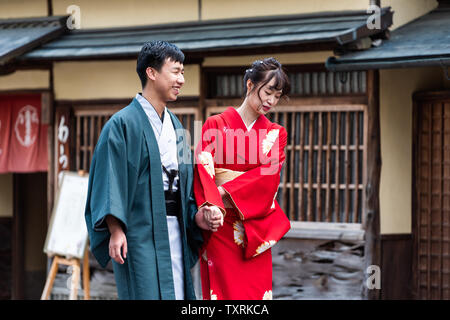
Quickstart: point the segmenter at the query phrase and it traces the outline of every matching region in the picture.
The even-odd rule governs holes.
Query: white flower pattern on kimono
[[[214,163],[213,158],[211,153],[204,151],[198,155],[198,159],[201,164],[202,164],[207,172],[211,177],[212,178],[214,178],[215,171],[214,168]]]
[[[273,145],[278,137],[280,129],[271,129],[267,134],[265,138],[262,142],[262,148],[264,155],[267,155],[271,149]]]
[[[262,300],[272,300],[273,298],[272,294],[272,290],[267,291],[265,292],[263,297]]]
[[[264,241],[256,250],[256,254],[255,252],[254,257],[264,252],[269,249],[274,245],[276,244],[276,241],[274,240]]]
[[[244,246],[244,227],[241,221],[240,220],[236,220],[233,224],[234,234],[234,241],[237,245]]]
[[[217,295],[213,293],[213,291],[211,288],[210,292],[210,296],[211,300],[218,300]]]

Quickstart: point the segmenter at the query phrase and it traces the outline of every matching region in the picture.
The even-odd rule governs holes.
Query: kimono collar
[[[155,109],[147,99],[143,97],[139,92],[137,95],[136,93],[136,100],[139,102],[147,116],[152,126],[154,131],[158,139],[160,136],[162,131],[164,120],[165,119],[167,119],[166,115],[167,111],[167,107],[164,108],[161,119]]]
[[[246,132],[252,129],[252,128],[256,130],[257,129],[267,128],[269,126],[270,122],[264,115],[260,115],[248,129],[241,116],[238,112],[234,107],[229,107],[221,114],[229,126],[235,128],[241,128]]]

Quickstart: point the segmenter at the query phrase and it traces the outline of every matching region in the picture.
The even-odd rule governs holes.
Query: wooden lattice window
[[[119,110],[115,108],[103,109],[88,109],[84,108],[82,109],[75,109],[74,113],[75,117],[75,130],[76,134],[75,151],[75,170],[82,170],[89,173],[90,164],[92,160],[93,153],[101,131],[104,125],[114,113]]]
[[[277,196],[279,203],[291,220],[313,222],[358,223],[363,223],[363,213],[364,195],[367,134],[366,130],[367,126],[366,105],[353,105],[305,106],[278,106],[268,115],[269,119],[285,127],[288,134],[288,143],[286,149],[286,164],[282,171],[280,187]],[[206,112],[207,116],[223,112],[227,107],[209,107]]]
[[[81,170],[89,172],[90,163],[91,163],[94,150],[102,129],[104,125],[114,113],[118,111],[120,107],[100,108],[84,107],[74,109],[76,137],[75,146],[75,170]],[[198,107],[171,107],[170,110],[176,115],[187,131],[189,131],[192,140],[194,136],[194,128],[195,122],[199,117]]]
[[[361,223],[363,218],[362,211],[364,200],[364,173],[366,136],[364,128],[367,127],[363,105],[340,106],[281,107],[269,116],[271,120],[284,126],[288,133],[288,142],[286,153],[286,165],[282,172],[278,199],[283,209],[288,213],[291,220],[322,222]]]
[[[295,96],[322,96],[337,95],[364,94],[366,91],[366,71],[341,72],[319,71],[299,71],[295,72],[289,73],[289,77],[291,85],[291,91],[290,95]]]
[[[316,65],[310,66],[284,66],[287,70],[291,85],[290,97],[331,96],[364,95],[367,90],[367,71],[337,72],[326,71],[323,66]],[[206,70],[207,86],[207,98],[211,99],[232,98],[238,98],[243,96],[244,89],[243,76],[245,68],[212,68]]]

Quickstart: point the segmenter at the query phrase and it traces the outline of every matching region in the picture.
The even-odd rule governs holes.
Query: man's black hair
[[[165,41],[158,40],[145,43],[140,52],[137,61],[137,66],[136,70],[138,74],[142,84],[142,88],[144,88],[147,82],[146,68],[151,67],[159,71],[160,71],[166,59],[169,59],[175,62],[184,63],[185,56],[183,52],[175,45]]]

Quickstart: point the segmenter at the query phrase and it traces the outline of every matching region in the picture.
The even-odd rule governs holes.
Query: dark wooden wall
[[[381,299],[385,300],[404,299],[412,299],[412,264],[413,242],[412,234],[387,234],[381,236]]]
[[[6,300],[11,298],[11,265],[12,253],[11,249],[12,231],[12,218],[6,217],[1,217],[0,220],[0,300]]]

